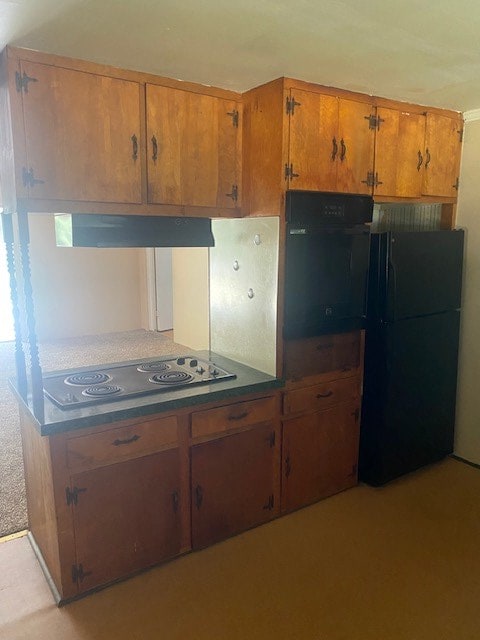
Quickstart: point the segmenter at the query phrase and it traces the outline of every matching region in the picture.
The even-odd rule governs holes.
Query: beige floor
[[[361,486],[197,553],[193,553],[57,610],[26,538],[0,543],[0,639],[5,640],[95,640],[198,640],[243,639],[334,640],[470,640],[480,637],[480,470],[450,459],[380,489]]]

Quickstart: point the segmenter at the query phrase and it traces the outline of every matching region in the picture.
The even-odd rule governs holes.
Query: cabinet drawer
[[[359,396],[359,380],[357,376],[346,378],[290,391],[284,394],[284,413],[286,414],[327,408],[341,402],[346,402]]]
[[[301,380],[308,377],[335,372],[350,371],[359,367],[361,358],[361,334],[359,330],[347,333],[329,335],[285,341],[285,376],[287,380]],[[333,374],[331,377],[336,378]]]
[[[274,397],[268,397],[250,401],[237,403],[192,414],[191,432],[192,438],[225,432],[234,429],[268,421],[275,417],[276,402]]]
[[[100,466],[118,461],[137,457],[175,446],[178,444],[177,419],[174,415],[124,427],[69,439],[67,443],[67,466],[71,468]]]

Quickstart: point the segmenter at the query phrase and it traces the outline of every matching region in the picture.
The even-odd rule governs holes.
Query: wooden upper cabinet
[[[457,197],[461,152],[461,145],[463,125],[461,120],[438,114],[427,112],[426,121],[425,164],[423,195]]]
[[[424,171],[425,153],[425,114],[413,113],[392,108],[378,107],[377,112],[377,129],[375,141],[375,157],[374,196],[404,197],[408,198],[421,196]]]
[[[240,206],[241,104],[235,101],[207,95],[150,84],[146,88],[148,168],[148,201],[155,204],[186,205],[205,207],[235,208]]]
[[[17,167],[17,171],[29,198],[38,199],[90,201],[120,203],[141,203],[141,191],[140,88],[139,83],[38,63],[21,61],[21,75],[30,79],[22,94],[23,117],[25,134],[26,167]]]
[[[300,90],[291,90],[288,99],[292,105],[296,103],[294,107],[289,109],[290,115],[289,159],[292,175],[287,177],[289,188],[303,190],[334,190],[336,186],[337,172],[337,166],[335,149],[339,147],[338,134],[338,101],[336,97]]]
[[[337,191],[350,193],[371,194],[372,189],[368,182],[368,173],[373,170],[374,158],[374,129],[370,124],[370,117],[375,114],[372,104],[339,98],[339,136],[340,140],[338,160]]]
[[[374,131],[369,125],[369,118],[375,110],[370,104],[292,88],[290,92],[290,107],[286,107],[290,114],[289,161],[286,168],[289,189],[336,191],[351,193],[371,193],[372,188],[368,180],[368,173],[373,170],[374,147]]]

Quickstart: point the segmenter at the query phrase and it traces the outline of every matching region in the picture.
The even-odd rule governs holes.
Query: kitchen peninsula
[[[280,498],[280,380],[229,360],[209,354],[217,366],[226,367],[236,377],[174,390],[64,410],[45,397],[45,418],[41,424],[34,418],[33,408],[19,396],[31,540],[58,603],[193,549],[202,547],[268,520],[279,514]],[[61,374],[92,375],[92,366]],[[159,362],[151,358],[134,364],[152,365]],[[193,354],[199,358],[206,354]]]

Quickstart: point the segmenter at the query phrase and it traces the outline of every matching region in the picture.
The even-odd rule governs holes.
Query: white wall
[[[172,252],[173,292],[173,325],[175,342],[197,350],[210,349],[209,312],[209,259],[208,248],[175,248]]]
[[[55,247],[54,216],[33,214],[29,216],[31,264],[37,334],[39,341],[138,329],[145,327],[145,286],[144,249],[108,249]]]
[[[479,177],[480,155],[480,112],[466,114],[466,120],[457,217],[457,226],[466,228],[466,243],[460,345],[458,394],[455,453],[466,460],[480,464],[480,184]]]

